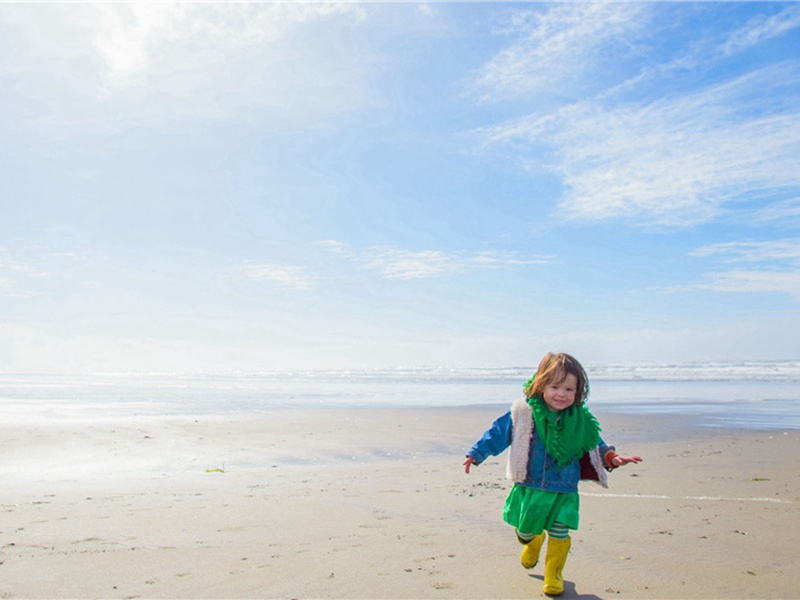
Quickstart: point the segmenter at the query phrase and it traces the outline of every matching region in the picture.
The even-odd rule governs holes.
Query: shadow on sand
[[[564,583],[564,590],[563,595],[556,597],[562,599],[595,600],[603,600],[603,598],[592,593],[584,594],[579,592],[573,582],[565,580]],[[543,583],[544,575],[536,575],[532,574],[529,577]],[[541,597],[547,597],[543,593]]]

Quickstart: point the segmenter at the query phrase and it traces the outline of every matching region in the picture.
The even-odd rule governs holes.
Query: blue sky
[[[585,363],[800,358],[800,4],[763,2],[655,3],[104,3],[0,4],[0,371],[202,370],[379,367],[407,365],[493,366],[532,365],[548,350],[569,350]]]

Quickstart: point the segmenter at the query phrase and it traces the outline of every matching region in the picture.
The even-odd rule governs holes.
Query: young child
[[[510,446],[507,476],[515,482],[504,506],[504,520],[515,528],[519,542],[524,545],[521,556],[521,564],[529,570],[538,563],[540,550],[548,534],[549,538],[545,560],[544,593],[552,597],[563,594],[562,573],[571,543],[569,531],[579,529],[579,505],[578,484],[580,479],[592,479],[607,488],[607,472],[623,465],[643,461],[640,456],[622,457],[600,437],[601,426],[585,405],[588,394],[588,379],[581,364],[570,355],[548,353],[541,361],[535,375],[525,386],[525,397],[514,403],[508,413],[496,420],[470,450],[464,463],[466,474],[470,473],[470,466],[480,464],[489,456],[497,456]]]

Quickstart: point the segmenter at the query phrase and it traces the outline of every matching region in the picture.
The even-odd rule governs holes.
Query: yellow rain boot
[[[571,544],[571,538],[557,539],[549,537],[545,561],[545,573],[543,591],[547,596],[558,596],[562,594],[564,589],[562,573]]]
[[[537,565],[539,558],[541,548],[546,538],[546,534],[542,532],[527,543],[518,537],[520,543],[524,544],[520,559],[523,567],[527,569],[531,569]]]

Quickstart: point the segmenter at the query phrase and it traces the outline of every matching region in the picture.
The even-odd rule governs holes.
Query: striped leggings
[[[569,537],[569,528],[565,525],[556,521],[548,531],[547,529],[548,536],[555,539],[565,539]],[[517,534],[521,541],[527,542],[533,539],[537,534],[529,534],[517,531]]]

